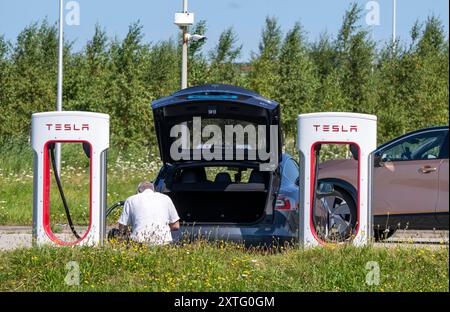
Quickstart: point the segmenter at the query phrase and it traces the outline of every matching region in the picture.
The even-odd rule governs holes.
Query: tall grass
[[[258,250],[249,250],[235,244],[198,242],[181,246],[145,247],[135,246],[127,248],[115,244],[100,248],[56,248],[24,249],[0,254],[0,291],[445,291],[449,291],[449,256],[448,249],[433,250],[421,248],[397,248],[393,249],[366,247],[362,248],[348,247],[320,248],[303,251],[292,247],[277,253]],[[74,260],[79,268],[79,285],[70,286],[64,281],[71,268],[65,265]]]

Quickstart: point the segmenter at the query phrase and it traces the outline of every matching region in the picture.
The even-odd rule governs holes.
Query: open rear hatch
[[[277,102],[267,99],[251,91],[229,85],[207,85],[179,91],[168,97],[157,100],[152,105],[161,158],[166,166],[171,168],[165,179],[165,186],[161,191],[171,197],[183,221],[190,223],[227,223],[250,224],[270,219],[273,212],[274,191],[279,183],[277,174],[272,173],[277,170],[281,156],[280,108]],[[238,175],[212,170],[215,175],[207,177],[204,170],[221,166],[227,168],[240,168],[248,173],[248,180],[241,179]]]
[[[173,164],[194,161],[215,161],[234,160],[266,165],[264,171],[271,171],[275,170],[281,157],[282,149],[281,150],[280,113],[279,104],[248,90],[228,85],[207,85],[181,90],[170,96],[154,101],[152,105],[161,158],[164,163]]]

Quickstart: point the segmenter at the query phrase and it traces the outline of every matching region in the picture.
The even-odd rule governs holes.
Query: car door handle
[[[431,173],[437,171],[437,168],[436,167],[432,167],[428,165],[426,166],[425,166],[419,169],[419,172],[424,174]]]

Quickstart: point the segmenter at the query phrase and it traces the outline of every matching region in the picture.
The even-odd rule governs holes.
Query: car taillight
[[[277,210],[290,210],[291,208],[291,204],[289,199],[283,195],[278,195],[275,206],[276,211]]]

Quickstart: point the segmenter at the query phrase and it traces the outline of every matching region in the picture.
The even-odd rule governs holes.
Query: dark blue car
[[[298,234],[298,184],[299,166],[291,156],[282,153],[282,138],[280,126],[280,107],[278,103],[251,91],[233,86],[216,84],[190,88],[179,91],[167,97],[154,101],[152,105],[156,132],[163,165],[155,181],[156,190],[170,196],[174,203],[182,222],[181,234],[191,239],[200,236],[207,239],[243,242],[247,245],[282,244],[287,241],[295,240]],[[258,132],[265,127],[266,132]],[[257,140],[252,140],[257,132]]]

